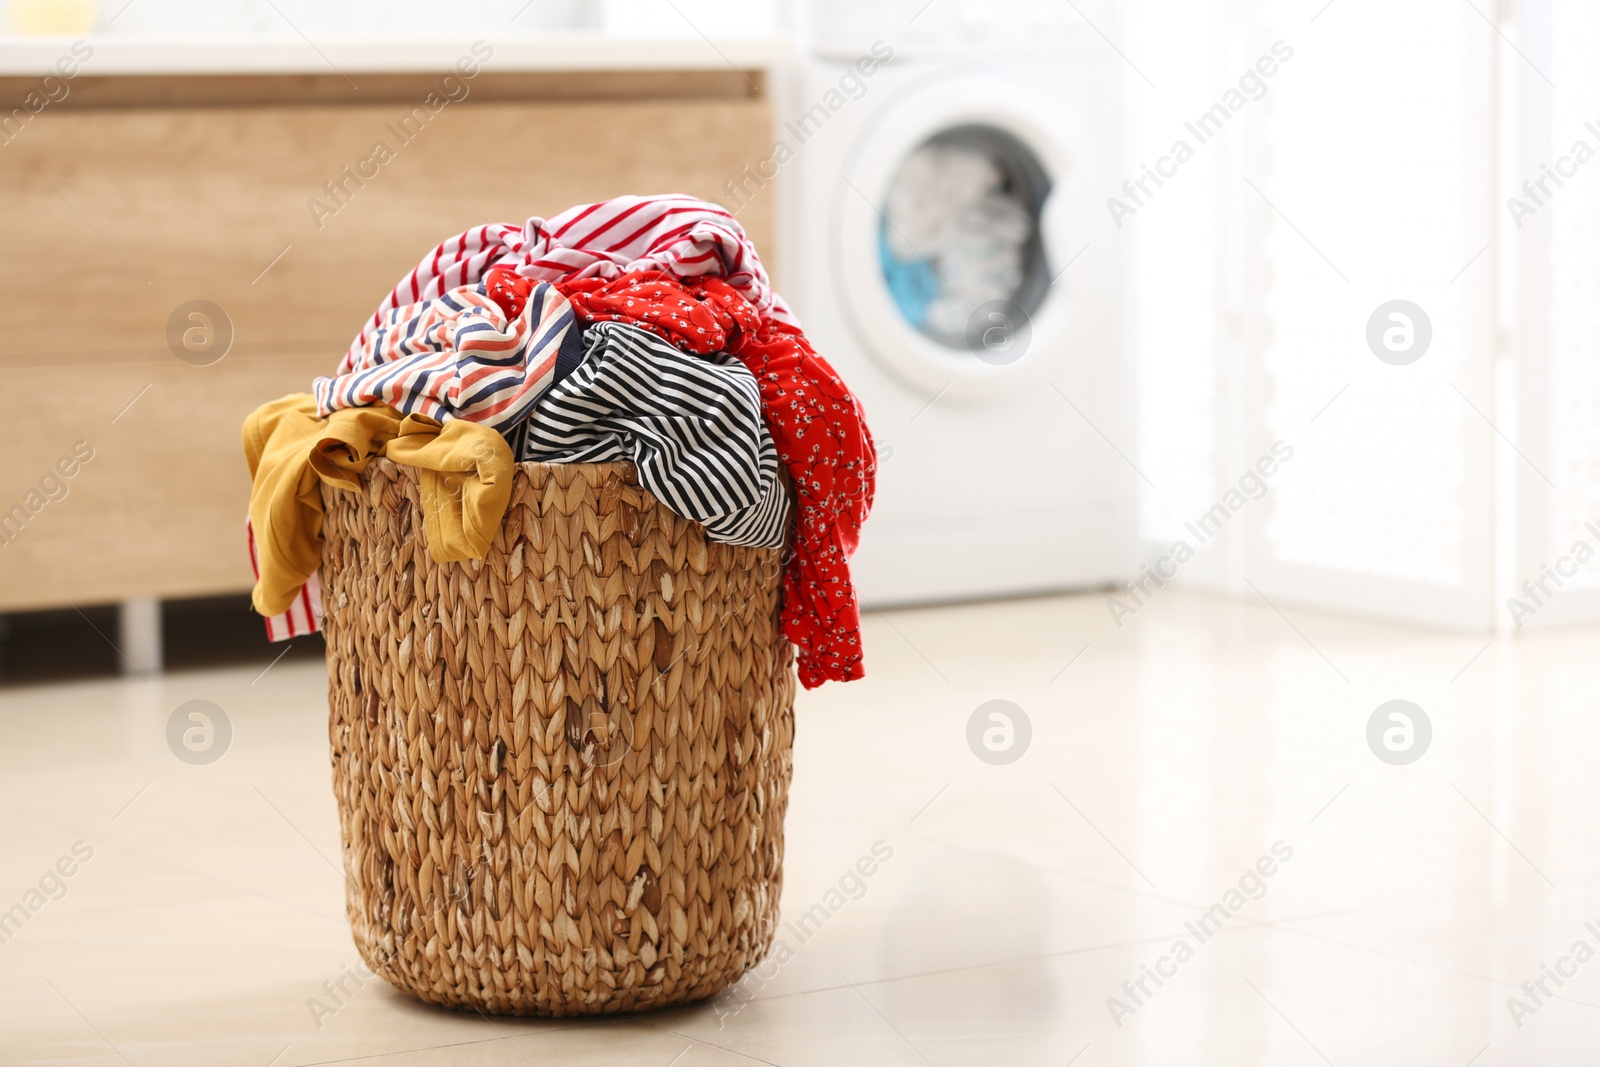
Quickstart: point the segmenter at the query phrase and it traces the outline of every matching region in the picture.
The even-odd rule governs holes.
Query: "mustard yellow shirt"
[[[454,420],[442,424],[421,415],[404,416],[385,406],[338,410],[327,418],[317,417],[315,400],[310,394],[292,394],[259,407],[244,422],[242,438],[252,480],[250,517],[256,541],[259,575],[251,597],[256,611],[267,617],[287,610],[303,584],[321,564],[323,536],[322,484],[359,491],[361,474],[372,458],[383,454],[395,462],[419,468],[426,539],[432,559],[441,562],[483,558],[497,531],[509,502],[514,462],[509,446],[498,432],[480,424]]]

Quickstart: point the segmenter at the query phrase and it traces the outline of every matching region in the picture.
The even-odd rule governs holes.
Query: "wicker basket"
[[[712,996],[760,960],[772,943],[781,886],[782,828],[792,765],[794,679],[789,645],[778,629],[780,553],[716,544],[638,487],[631,464],[519,465],[504,525],[482,562],[436,564],[426,550],[416,471],[378,459],[364,477],[365,493],[325,490],[324,625],[328,648],[333,776],[341,821],[349,919],[362,960],[396,987],[429,1002],[499,1013],[559,1016],[652,1008]]]

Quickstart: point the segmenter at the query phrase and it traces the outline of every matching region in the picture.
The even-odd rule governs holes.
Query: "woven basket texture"
[[[341,823],[348,915],[362,960],[393,985],[426,1001],[494,1013],[560,1016],[646,1009],[710,997],[755,965],[771,946],[781,889],[782,831],[792,767],[794,677],[791,648],[778,629],[781,553],[714,543],[639,487],[631,464],[519,464],[504,525],[483,561],[437,564],[428,556],[417,471],[379,458],[367,467],[362,492],[325,489],[324,624],[329,663],[333,778]]]

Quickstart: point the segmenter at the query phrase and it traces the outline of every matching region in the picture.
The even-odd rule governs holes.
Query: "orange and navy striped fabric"
[[[568,300],[545,283],[513,302],[489,292],[483,282],[451,290],[434,298],[389,310],[352,345],[338,376],[317,378],[313,386],[320,416],[341,409],[384,404],[404,414],[421,414],[442,422],[457,418],[506,430],[525,417],[535,401],[552,385],[563,345],[568,346],[573,363],[581,353],[581,336]]]

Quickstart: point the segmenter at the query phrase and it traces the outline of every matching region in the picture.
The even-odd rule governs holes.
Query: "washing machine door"
[[[938,76],[906,88],[867,126],[847,161],[836,193],[831,246],[840,299],[864,347],[898,378],[929,392],[980,399],[1024,390],[1062,358],[1074,311],[1065,269],[1084,244],[1088,139],[1075,136],[1072,123],[1059,115],[1071,102],[1040,100],[1038,91],[998,73]]]

